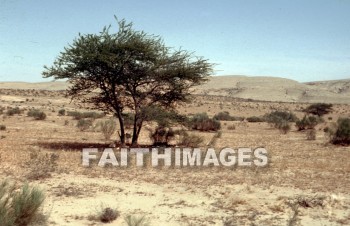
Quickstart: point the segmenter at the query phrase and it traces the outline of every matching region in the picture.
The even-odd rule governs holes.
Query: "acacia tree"
[[[118,119],[120,127],[120,138],[121,144],[125,144],[125,133],[124,122],[125,112],[132,112],[134,117],[133,122],[133,129],[132,144],[136,146],[144,120],[148,117],[144,117],[145,108],[155,107],[167,110],[173,110],[176,104],[189,101],[191,88],[206,81],[212,70],[212,64],[202,57],[193,56],[193,54],[183,50],[175,50],[166,46],[160,37],[148,34],[142,31],[137,31],[133,29],[132,23],[128,23],[124,20],[118,21],[119,28],[116,33],[110,33],[111,26],[105,28],[98,34],[79,35],[73,42],[61,52],[51,67],[44,66],[43,78],[66,79],[70,84],[65,96],[96,109],[114,113]]]

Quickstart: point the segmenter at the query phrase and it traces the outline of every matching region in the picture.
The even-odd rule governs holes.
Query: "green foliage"
[[[315,128],[317,124],[321,123],[323,121],[322,118],[321,118],[317,116],[309,116],[305,115],[301,120],[299,118],[296,122],[296,124],[295,124],[299,131],[300,131],[308,129],[313,129]]]
[[[339,118],[337,121],[337,122],[335,130],[330,130],[329,132],[331,135],[331,142],[334,144],[346,145],[350,145],[350,118]]]
[[[189,101],[192,87],[204,83],[212,72],[212,65],[207,60],[183,50],[175,50],[164,45],[163,40],[157,36],[150,35],[142,31],[136,31],[131,23],[122,20],[118,21],[119,29],[116,33],[110,33],[110,27],[105,27],[99,34],[92,34],[80,35],[67,47],[60,54],[52,67],[45,67],[43,74],[44,78],[67,79],[71,85],[67,92],[68,96],[105,112],[113,112],[119,121],[121,143],[125,144],[125,132],[123,115],[126,110],[131,110],[137,121],[133,126],[133,144],[137,143],[138,136],[143,124],[142,109],[148,107],[161,106],[165,109],[174,109],[177,103],[183,103]]]
[[[253,117],[248,117],[245,119],[249,122],[264,122],[265,121],[263,117],[251,116]]]
[[[243,121],[244,119],[244,117],[240,117],[232,116],[228,113],[230,112],[224,111],[226,112],[220,112],[213,117],[213,119],[221,121]]]
[[[27,183],[20,190],[16,190],[15,186],[10,184],[7,180],[0,183],[0,226],[26,226],[32,224],[36,219],[40,211],[40,207],[44,201],[45,197],[43,193],[38,189],[34,187],[30,187]]]
[[[332,112],[333,108],[332,110],[333,105],[332,104],[320,103],[315,103],[317,104],[312,104],[309,106],[304,110],[306,113],[316,115],[320,117],[331,112]]]
[[[46,114],[44,112],[37,109],[32,109],[30,110],[29,110],[27,114],[29,117],[33,117],[36,120],[45,120],[46,118]]]
[[[58,112],[59,117],[60,116],[64,116],[66,112],[66,110],[64,109],[60,109]]]
[[[77,127],[82,131],[84,131],[90,128],[93,124],[92,120],[90,119],[80,119],[77,124]]]
[[[11,108],[7,110],[6,114],[9,116],[12,116],[16,114],[21,114],[22,112],[22,110],[21,110],[17,107],[13,108]]]
[[[214,119],[209,118],[207,114],[205,113],[200,113],[195,115],[189,120],[189,124],[192,129],[202,131],[216,131],[220,129],[221,127],[221,125],[219,121]]]

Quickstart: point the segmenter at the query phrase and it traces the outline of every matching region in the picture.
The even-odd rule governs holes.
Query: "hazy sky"
[[[350,0],[178,0],[174,1],[158,0],[100,0],[35,0],[31,1],[19,0],[0,0],[0,81],[46,81],[41,76],[44,64],[50,66],[59,53],[80,33],[97,33],[106,25],[112,24],[112,29],[117,29],[113,14],[134,23],[135,28],[151,34],[160,35],[164,40],[166,45],[177,48],[181,47],[218,64],[215,68],[215,75],[259,75],[285,77],[300,81],[326,80],[350,78]]]

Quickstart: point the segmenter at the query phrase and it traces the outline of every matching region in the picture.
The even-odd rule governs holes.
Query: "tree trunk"
[[[121,145],[125,145],[125,134],[124,123],[120,110],[119,112],[118,110],[117,115],[119,121],[120,127],[120,135],[119,133]]]
[[[137,132],[138,128],[137,124],[138,118],[137,113],[135,113],[134,120],[133,129],[132,142],[132,146],[136,146],[138,143],[138,136]]]

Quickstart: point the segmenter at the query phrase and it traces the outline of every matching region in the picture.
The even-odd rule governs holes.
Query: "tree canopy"
[[[142,31],[134,30],[132,23],[128,23],[124,20],[117,21],[119,28],[116,33],[111,33],[111,26],[104,28],[99,34],[81,34],[61,52],[51,67],[44,66],[43,78],[66,79],[70,84],[66,94],[67,96],[100,110],[114,113],[118,119],[120,126],[120,141],[124,145],[125,139],[124,117],[126,112],[132,112],[134,118],[132,143],[136,145],[145,117],[144,116],[145,108],[155,107],[167,110],[174,110],[177,103],[183,103],[188,101],[191,93],[191,88],[204,82],[212,72],[213,65],[202,57],[197,57],[187,51],[181,49],[177,50],[167,47],[159,36],[150,35]]]

